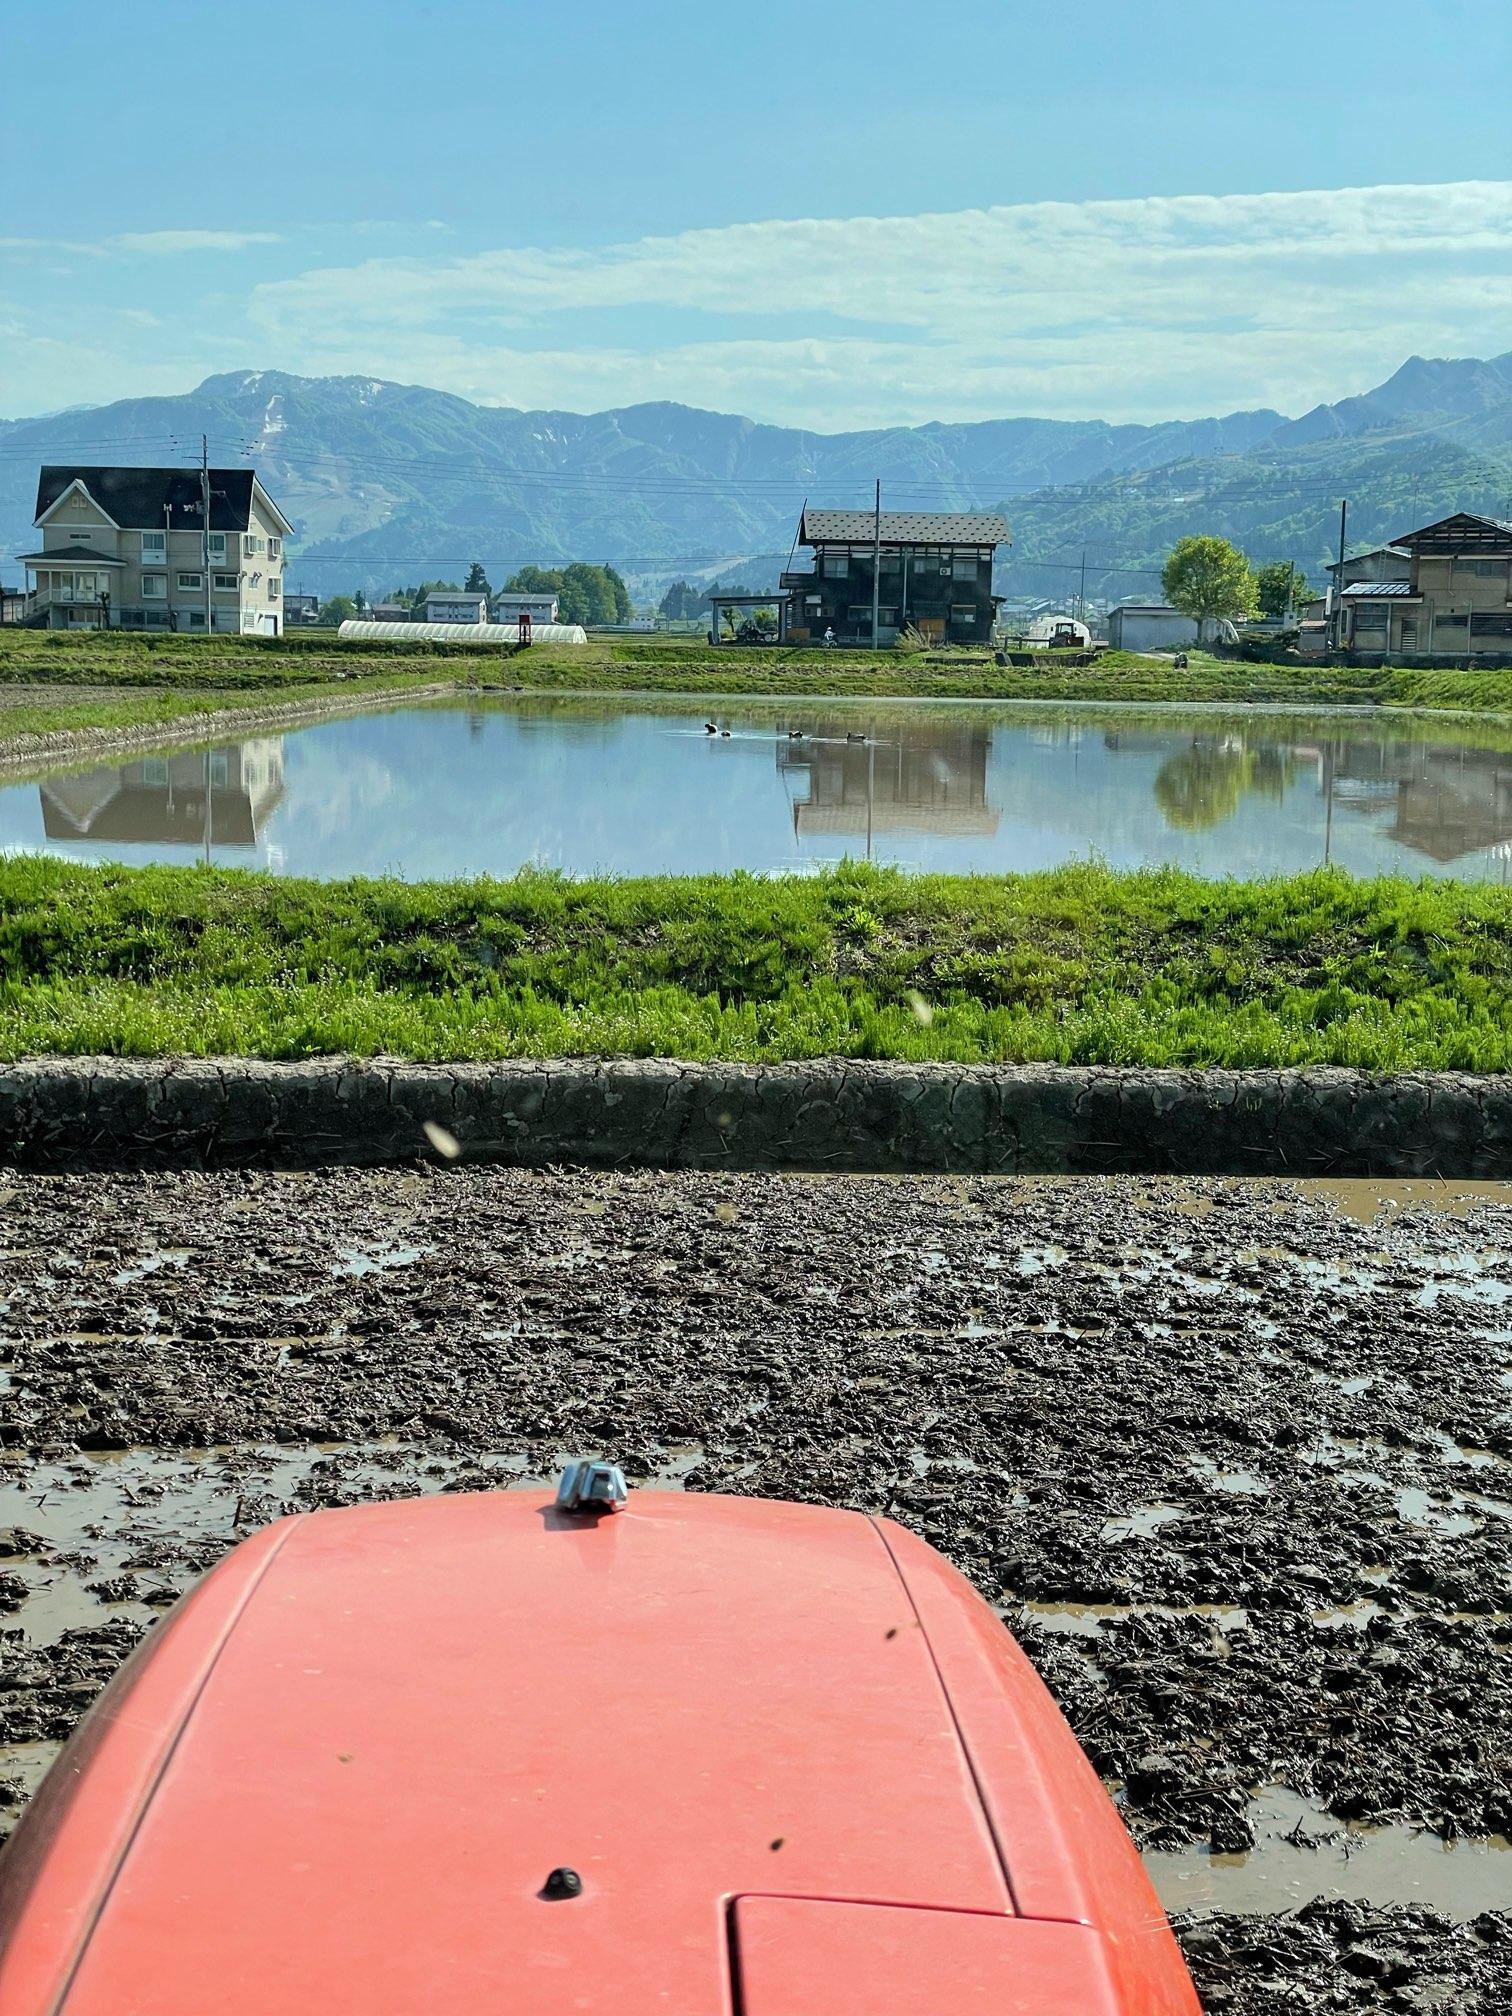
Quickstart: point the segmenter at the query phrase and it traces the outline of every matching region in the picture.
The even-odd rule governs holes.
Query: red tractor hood
[[[1195,2011],[1195,2000],[1120,1999],[1118,1965],[1170,1936],[1100,1789],[1071,1741],[1068,1783],[1057,1790],[1025,1718],[1055,1713],[998,1622],[920,1542],[857,1514],[757,1501],[638,1492],[616,1515],[562,1515],[528,1493],[395,1503],[286,1520],[228,1558],[120,1677],[0,1863],[0,2004],[10,2016],[565,2016],[720,2016],[738,2005],[752,2016],[897,2016],[978,2002],[942,1992],[940,1953],[958,1933],[996,2012]],[[1082,1815],[1093,1808],[1118,1839],[1100,1850],[1111,1879],[1081,1864]],[[542,1896],[559,1869],[577,1872],[579,1894]],[[1046,1993],[1045,1967],[1065,1975],[1066,1998]],[[1023,1702],[1004,1701],[1004,1656]],[[794,2001],[811,1962],[816,2000]],[[899,1991],[911,1967],[924,2000]]]

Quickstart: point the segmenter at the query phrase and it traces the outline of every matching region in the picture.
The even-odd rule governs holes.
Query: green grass
[[[1512,671],[1463,672],[1259,663],[1195,653],[1186,672],[1140,654],[1108,652],[1087,668],[1047,653],[1027,667],[997,665],[988,651],[887,652],[719,648],[661,637],[595,637],[579,647],[539,645],[524,653],[485,652],[448,643],[339,645],[328,631],[273,639],[11,631],[0,635],[0,692],[24,686],[40,689],[15,707],[0,706],[0,740],[72,726],[153,726],[262,699],[322,701],[360,691],[442,681],[558,694],[629,693],[700,696],[877,697],[1306,706],[1344,704],[1512,712]],[[112,689],[106,697],[69,694],[69,688]]]
[[[8,700],[0,680],[0,756],[5,756],[7,744],[25,737],[88,729],[148,730],[182,723],[188,728],[217,714],[267,705],[323,708],[374,695],[403,695],[447,680],[446,673],[434,671],[376,672],[332,680],[275,680],[258,687],[175,684],[166,688],[119,685],[101,692],[36,689],[38,697]]]
[[[989,651],[960,649],[919,652],[719,647],[662,638],[592,637],[582,646],[538,645],[525,652],[482,651],[448,643],[341,645],[327,632],[279,639],[11,631],[0,636],[0,683],[258,690],[355,673],[408,672],[551,691],[622,691],[796,695],[856,694],[960,698],[1307,699],[1375,698],[1382,675],[1357,668],[1254,664],[1193,653],[1189,671],[1178,673],[1164,660],[1123,652],[1104,652],[1094,667],[1078,667],[1070,654],[1038,654],[1031,666],[998,666]]]
[[[1170,870],[1120,875],[1089,864],[1026,877],[914,877],[856,866],[811,878],[709,877],[577,882],[531,873],[514,880],[414,885],[372,879],[329,884],[199,869],[112,869],[21,858],[0,862],[0,1054],[238,1054],[288,1059],[341,1052],[447,1059],[594,1054],[764,1060],[821,1056],[1252,1066],[1312,1063],[1505,1070],[1512,1061],[1512,894],[1486,886],[1354,880],[1337,872],[1255,882],[1209,882]]]

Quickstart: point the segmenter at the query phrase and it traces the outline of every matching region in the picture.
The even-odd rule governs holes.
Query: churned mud
[[[902,1519],[954,1559],[1020,1635],[1124,1809],[1214,2012],[1453,2009],[1488,2016],[1512,2005],[1512,1191],[1496,1185],[587,1175],[460,1169],[0,1178],[0,1827],[13,1816],[100,1685],[181,1589],[240,1536],[281,1511],[419,1491],[541,1484],[572,1454],[613,1455],[636,1481],[846,1503]]]

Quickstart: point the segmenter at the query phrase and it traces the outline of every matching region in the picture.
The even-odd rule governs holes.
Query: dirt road
[[[1512,1190],[1443,1185],[556,1175],[465,1169],[311,1174],[0,1179],[0,1523],[0,1771],[13,1812],[102,1681],[178,1590],[240,1535],[281,1509],[548,1477],[567,1454],[610,1453],[637,1479],[886,1509],[955,1559],[1021,1635],[1121,1803],[1180,1928],[1210,2011],[1512,2008]]]

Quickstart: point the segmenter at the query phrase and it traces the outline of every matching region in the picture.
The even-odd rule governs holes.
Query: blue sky
[[[1343,0],[1327,10],[1295,0],[1094,0],[924,7],[892,0],[572,6],[266,0],[254,10],[159,0],[147,10],[64,0],[8,13],[0,165],[0,414],[186,389],[218,368],[354,373],[436,385],[488,403],[593,408],[659,397],[821,427],[1016,413],[1143,419],[1269,404],[1291,412],[1376,382],[1410,354],[1491,354],[1512,347],[1512,10],[1473,0]],[[66,71],[67,90],[14,87]]]

